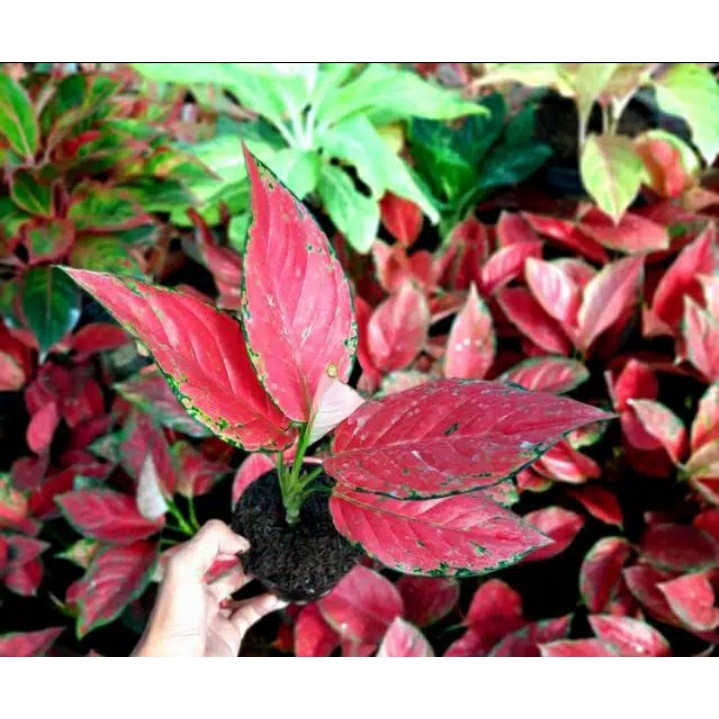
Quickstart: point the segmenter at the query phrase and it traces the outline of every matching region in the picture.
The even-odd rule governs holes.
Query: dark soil
[[[243,494],[234,511],[231,528],[250,541],[251,549],[242,559],[245,570],[252,574],[265,588],[278,594],[281,598],[298,603],[314,601],[330,591],[361,558],[362,552],[344,539],[335,528],[330,515],[327,493],[313,493],[302,507],[298,524],[291,528],[286,521],[277,472],[273,470],[252,483]],[[325,475],[320,475],[328,484],[331,480]]]

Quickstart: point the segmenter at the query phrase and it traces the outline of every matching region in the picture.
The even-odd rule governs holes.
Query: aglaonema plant
[[[501,505],[504,486],[519,469],[533,462],[572,429],[611,417],[602,411],[571,399],[484,381],[442,379],[378,399],[365,400],[347,384],[354,360],[357,335],[350,286],[324,234],[302,204],[245,150],[251,183],[253,220],[246,245],[240,317],[219,310],[201,296],[153,285],[135,278],[77,269],[65,270],[147,348],[185,409],[223,440],[248,451],[272,456],[275,468],[247,486],[234,511],[233,528],[249,537],[252,547],[243,562],[265,586],[294,601],[310,601],[326,593],[365,553],[388,567],[407,574],[461,576],[481,574],[512,563],[551,540]]]

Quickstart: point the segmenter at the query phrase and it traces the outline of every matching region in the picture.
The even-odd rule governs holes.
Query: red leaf
[[[534,470],[554,480],[577,484],[583,483],[593,478],[598,478],[601,473],[599,466],[590,458],[574,449],[566,441],[562,441],[546,452],[533,466]]]
[[[471,379],[485,377],[493,364],[496,350],[496,342],[491,315],[487,307],[477,294],[476,287],[472,284],[465,306],[453,322],[447,342],[447,350],[444,367],[444,376]]]
[[[521,243],[532,242],[540,242],[538,236],[522,216],[521,214],[502,211],[495,227],[498,243],[502,247],[506,247]]]
[[[527,562],[545,560],[561,553],[572,543],[584,524],[584,518],[575,513],[557,506],[553,506],[531,512],[524,516],[525,521],[553,540],[553,542],[533,553],[523,561]]]
[[[547,217],[530,213],[522,213],[523,219],[537,232],[555,240],[562,245],[599,264],[605,264],[608,259],[606,251],[593,239],[585,234],[576,226],[574,222],[553,217]]]
[[[0,657],[36,657],[45,655],[63,631],[64,627],[53,627],[41,630],[23,633],[10,633],[0,635]]]
[[[177,472],[178,479],[176,491],[186,497],[196,497],[207,494],[218,481],[229,472],[229,467],[223,462],[210,459],[188,442],[178,442],[171,447],[172,456]]]
[[[325,470],[340,482],[363,490],[378,491],[397,497],[434,496],[488,486],[512,474],[533,461],[568,432],[585,424],[611,417],[597,409],[570,399],[543,393],[529,393],[492,382],[459,380],[438,380],[403,392],[367,402],[336,429],[331,456],[325,462]]]
[[[662,570],[682,572],[701,570],[719,566],[719,548],[700,530],[691,526],[664,523],[650,525],[645,531],[640,544],[640,548],[643,558],[654,567]]]
[[[145,590],[151,578],[157,559],[157,549],[155,544],[148,542],[138,542],[127,546],[113,546],[101,551],[96,555],[84,576],[69,588],[67,600],[78,608],[77,633],[80,639],[93,630],[114,620],[130,602],[139,597]]]
[[[671,579],[672,575],[656,570],[649,566],[643,565],[636,565],[623,570],[623,577],[630,592],[645,609],[657,619],[669,625],[678,626],[680,622],[669,605],[664,595],[658,587],[659,583]]]
[[[620,537],[606,537],[601,539],[592,547],[583,560],[579,574],[579,587],[582,598],[590,612],[594,613],[606,611],[608,604],[615,595],[619,586],[622,574],[622,568],[631,554],[631,547],[627,541]]]
[[[134,498],[111,490],[100,489],[73,491],[55,498],[66,518],[80,534],[102,541],[128,545],[155,534],[162,528],[164,521],[160,519],[152,521],[145,518],[138,511]]]
[[[356,296],[354,299],[356,320],[358,331],[357,359],[363,371],[367,374],[372,377],[374,387],[378,383],[381,376],[374,364],[369,347],[369,323],[373,310],[362,297]]]
[[[449,578],[412,576],[401,576],[395,584],[403,599],[405,609],[404,616],[407,620],[420,627],[425,627],[443,618],[453,610],[459,599],[459,584],[454,580]]]
[[[579,333],[578,338],[578,347],[586,352],[594,340],[617,321],[636,301],[641,282],[643,261],[641,257],[629,257],[606,266],[585,287],[582,304],[578,316]]]
[[[673,198],[679,197],[691,181],[684,168],[681,155],[678,149],[665,140],[640,136],[635,141],[635,150],[642,159],[649,178],[648,184],[654,191],[663,196]]]
[[[33,414],[27,429],[26,436],[28,445],[32,451],[38,454],[42,454],[50,445],[59,422],[58,407],[56,401],[50,401],[41,408],[40,410]]]
[[[519,656],[536,657],[540,656],[539,645],[563,639],[567,636],[570,626],[571,614],[553,619],[532,623],[506,636],[492,650],[489,656]]]
[[[582,639],[578,640],[563,640],[538,645],[542,657],[605,657],[618,656],[618,652],[610,645],[599,639]]]
[[[598,638],[611,645],[623,656],[670,656],[670,647],[665,638],[654,628],[642,621],[628,617],[605,615],[589,616],[589,621],[594,632]]]
[[[481,270],[481,289],[485,295],[492,295],[513,280],[522,276],[528,258],[541,258],[542,243],[536,240],[519,242],[500,248],[486,261]]]
[[[330,501],[330,509],[336,529],[352,542],[360,544],[367,553],[387,566],[404,573],[446,576],[480,574],[517,561],[529,552],[548,543],[546,538],[524,523],[515,515],[478,493],[472,493],[422,501],[393,499],[336,486]]]
[[[571,391],[584,382],[589,378],[589,370],[579,361],[562,357],[549,357],[530,358],[516,365],[501,376],[501,381],[508,382],[519,385],[528,390],[550,392],[560,394]]]
[[[582,231],[610,250],[615,250],[629,254],[644,254],[669,249],[669,235],[664,227],[652,221],[627,211],[616,224],[612,218],[596,208],[593,208],[582,217],[580,226]]]
[[[318,601],[317,606],[325,620],[345,639],[349,639],[355,642],[376,646],[394,619],[403,613],[403,604],[399,592],[391,582],[379,574],[359,564],[351,570],[336,586],[331,593]]]
[[[186,410],[224,440],[250,450],[260,448],[283,448],[291,442],[294,433],[288,429],[288,420],[273,404],[255,376],[251,366],[239,323],[232,317],[191,296],[133,279],[116,277],[110,274],[77,270],[66,270],[70,275],[108,309],[128,331],[142,341],[155,358]]]
[[[656,376],[652,368],[648,365],[635,359],[630,359],[625,365],[618,377],[613,381],[610,373],[605,374],[614,406],[617,411],[623,411],[629,409],[629,399],[656,399],[659,390]]]
[[[575,327],[580,304],[580,295],[579,290],[572,280],[557,264],[533,258],[529,258],[526,262],[525,269],[526,282],[534,296],[547,314],[557,320],[566,329]]]
[[[33,596],[36,594],[41,582],[43,574],[43,567],[40,560],[31,560],[25,564],[11,569],[7,572],[3,578],[4,583],[8,589],[21,596]]]
[[[417,628],[400,617],[396,617],[383,638],[377,653],[377,657],[430,657],[434,656],[431,645]]]
[[[419,386],[431,380],[430,376],[421,372],[408,370],[394,372],[384,377],[381,386],[381,394],[385,395],[394,394]]]
[[[657,585],[658,589],[662,592],[672,610],[689,629],[702,632],[712,630],[719,626],[719,609],[715,605],[716,597],[712,586],[705,572],[695,574],[688,574]]]
[[[417,239],[421,230],[423,218],[421,208],[410,200],[400,197],[388,192],[383,197],[380,203],[381,220],[384,226],[397,241],[406,247],[410,247]]]
[[[684,315],[681,330],[683,341],[683,349],[679,354],[695,366],[708,381],[712,382],[719,379],[719,323],[689,297],[684,296]]]
[[[687,449],[686,433],[683,423],[671,410],[658,402],[646,399],[632,399],[627,402],[635,412],[645,431],[657,439],[668,453],[673,462],[677,464],[681,462]]]
[[[693,453],[702,447],[712,441],[719,439],[719,384],[712,384],[708,388],[700,400],[698,405],[697,412],[691,427],[691,447]]]
[[[571,344],[557,322],[548,315],[544,311],[527,289],[520,287],[510,287],[502,290],[497,297],[500,306],[511,323],[533,342],[547,352],[554,354],[565,355],[570,352]]]
[[[325,657],[330,656],[340,643],[340,637],[325,620],[315,604],[311,604],[302,608],[296,620],[294,628],[294,654],[299,657]]]
[[[606,524],[622,527],[623,523],[623,516],[621,508],[615,494],[604,488],[590,483],[589,485],[570,489],[569,494],[581,504],[591,516]]]
[[[480,273],[480,268],[490,253],[490,243],[487,227],[471,215],[455,226],[451,231],[446,241],[446,249],[437,260],[437,275],[443,285],[455,290],[467,290],[472,282],[481,286]]]
[[[117,348],[129,342],[128,334],[120,327],[105,323],[93,323],[84,326],[73,335],[71,341],[72,349],[79,355],[83,357]]]
[[[246,488],[253,482],[261,476],[275,468],[273,461],[266,454],[260,453],[254,453],[245,458],[235,474],[232,487],[232,506],[234,507],[239,500]]]
[[[385,373],[404,368],[412,362],[422,349],[427,339],[430,316],[429,310],[424,294],[407,282],[396,294],[392,295],[378,306],[371,317],[367,328],[369,349],[373,365]]]
[[[258,164],[248,150],[244,147],[245,162],[250,179],[253,220],[249,231],[244,257],[244,276],[242,314],[251,359],[260,380],[282,411],[293,420],[307,423],[320,378],[332,368],[331,374],[344,382],[348,380],[355,352],[356,340],[350,291],[340,263],[332,252],[326,237],[308,211],[265,167]]]

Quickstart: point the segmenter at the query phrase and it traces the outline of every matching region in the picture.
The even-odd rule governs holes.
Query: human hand
[[[190,540],[182,545],[171,558],[146,630],[132,656],[182,656],[187,657],[210,656],[237,657],[245,634],[251,626],[268,613],[284,607],[288,604],[269,592],[244,601],[226,601],[230,595],[252,580],[238,564],[210,583],[205,582],[205,575],[215,561],[232,558],[250,548],[247,540],[233,533],[227,525],[217,520],[211,520]]]

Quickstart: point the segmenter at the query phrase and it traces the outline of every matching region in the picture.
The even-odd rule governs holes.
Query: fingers
[[[203,577],[218,555],[235,554],[249,550],[249,542],[244,538],[236,534],[225,524],[218,520],[209,520],[193,538],[186,543],[174,554],[169,563],[168,571],[187,573]]]
[[[269,613],[276,611],[288,606],[287,602],[272,594],[266,593],[241,602],[233,602],[228,605],[233,608],[238,607],[231,616],[229,620],[237,630],[241,638],[245,635],[249,628]]]
[[[208,585],[218,602],[225,600],[229,596],[243,587],[252,580],[252,576],[245,574],[241,564],[229,570],[223,574],[217,579]]]

